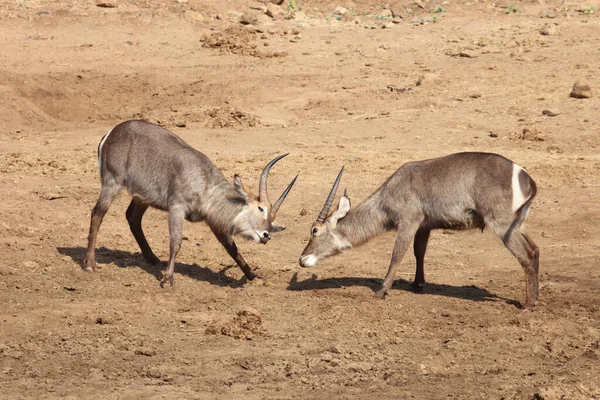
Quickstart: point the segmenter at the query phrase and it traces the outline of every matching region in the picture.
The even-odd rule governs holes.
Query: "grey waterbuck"
[[[99,198],[91,214],[91,220],[85,264],[87,270],[95,270],[95,248],[98,231],[109,206],[122,188],[126,188],[133,197],[126,213],[130,228],[146,260],[154,264],[160,262],[149,247],[141,227],[142,217],[149,206],[168,211],[170,250],[168,266],[160,285],[174,284],[174,270],[175,258],[181,247],[183,220],[204,221],[250,281],[256,277],[238,250],[232,236],[237,235],[249,240],[265,243],[270,239],[270,232],[286,229],[274,222],[278,210],[294,184],[297,176],[273,205],[269,201],[267,190],[267,179],[271,167],[287,154],[279,156],[268,163],[260,175],[258,196],[252,195],[243,185],[239,176],[235,174],[232,186],[207,156],[191,147],[180,138],[166,129],[148,122],[133,120],[119,124],[103,137],[98,148],[98,160],[101,178],[101,188]]]
[[[526,283],[526,293],[524,309],[529,310],[536,304],[538,296],[538,281],[539,249],[524,231],[522,225],[537,190],[535,182],[520,166],[497,154],[466,152],[428,160],[407,163],[390,176],[368,199],[352,210],[346,191],[341,198],[337,210],[328,215],[344,169],[339,173],[317,221],[311,226],[311,237],[299,260],[300,266],[311,267],[321,260],[363,243],[385,231],[396,229],[397,235],[388,272],[377,295],[383,298],[392,286],[396,269],[414,237],[414,252],[416,259],[416,270],[413,289],[420,292],[425,281],[423,262],[430,231],[434,229],[462,230],[489,227],[503,242],[508,249],[519,261],[525,273]]]

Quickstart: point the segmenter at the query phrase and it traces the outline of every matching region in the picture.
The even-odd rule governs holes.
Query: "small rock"
[[[436,86],[441,83],[441,80],[439,75],[435,73],[429,73],[425,74],[418,78],[418,79],[415,84],[417,86]]]
[[[478,56],[472,52],[467,50],[462,50],[464,51],[460,51],[458,54],[459,57],[468,58],[475,58]]]
[[[478,92],[474,92],[470,94],[469,97],[475,99],[480,98],[482,96],[481,93]]]
[[[336,7],[333,13],[333,15],[336,15],[341,16],[345,15],[348,11],[347,9],[341,6],[337,6],[339,7]]]
[[[578,80],[579,81],[576,81],[570,94],[570,98],[571,97],[579,99],[591,98],[592,97],[592,93],[591,88],[587,83],[582,82]]]
[[[387,18],[392,18],[394,15],[392,11],[393,10],[388,9],[384,9],[380,14],[380,16]]]
[[[394,16],[392,20],[392,23],[397,24],[401,23],[402,21],[402,17],[398,16]]]
[[[186,10],[184,16],[185,14],[185,18],[193,21],[202,22],[205,20],[205,17],[201,14],[197,12],[189,10]]]
[[[267,8],[266,13],[266,15],[273,19],[283,19],[285,12],[280,6],[273,4],[269,4],[265,7]]]
[[[560,111],[556,109],[544,109],[542,112],[543,115],[548,116],[552,116],[550,117],[556,116],[560,114]]]
[[[239,22],[243,25],[253,25],[258,23],[259,22],[257,13],[255,12],[244,12],[239,18]]]
[[[543,141],[545,140],[543,136],[534,128],[524,128],[522,132],[518,137],[518,138],[522,140],[533,141]]]
[[[337,345],[333,345],[326,350],[329,352],[335,354],[341,354],[342,352],[341,347]]]
[[[98,317],[96,320],[96,324],[102,325],[106,325],[110,323],[110,321],[105,317]]]
[[[267,8],[265,5],[258,3],[253,3],[255,4],[250,4],[247,6],[251,9],[259,11],[263,13],[265,13],[267,12]]]
[[[302,208],[299,213],[300,216],[306,216],[308,213],[306,209],[304,208]]]
[[[175,126],[178,127],[186,127],[186,122],[184,121],[177,121],[176,123],[175,121]]]
[[[498,137],[498,133],[492,130],[491,132],[490,130],[488,136],[492,138],[496,138]]]
[[[112,2],[107,2],[103,1],[101,2],[97,2],[96,5],[97,7],[104,8],[116,8],[116,4]]]
[[[141,355],[149,357],[156,355],[156,350],[144,348],[140,348],[135,350],[135,354],[137,355]]]
[[[549,36],[553,36],[557,34],[558,33],[558,29],[556,24],[550,23],[549,24],[545,24],[539,31],[541,35]]]

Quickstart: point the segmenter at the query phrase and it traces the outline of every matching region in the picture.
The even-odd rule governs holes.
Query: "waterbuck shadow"
[[[294,291],[316,290],[329,289],[337,289],[355,286],[364,286],[369,288],[375,292],[380,289],[382,280],[374,278],[346,277],[318,279],[314,273],[310,278],[298,282],[298,273],[294,273],[288,285],[287,290]],[[503,301],[507,304],[512,305],[520,308],[522,304],[518,301],[505,298],[494,294],[485,289],[473,285],[459,286],[454,286],[445,284],[429,283],[425,283],[423,291],[423,295],[431,294],[475,301]],[[412,286],[412,282],[404,279],[398,279],[394,281],[392,289],[400,290],[414,293]]]
[[[103,268],[108,269],[109,267],[101,264],[109,264],[113,263],[120,268],[138,267],[152,275],[159,281],[163,278],[163,273],[166,269],[166,261],[155,265],[148,263],[141,254],[137,252],[133,253],[127,251],[106,249],[106,247],[100,247],[96,249],[96,258],[99,268]],[[176,272],[194,279],[207,282],[214,285],[235,287],[240,286],[247,282],[247,278],[243,277],[239,280],[229,277],[224,274],[229,268],[237,268],[237,265],[230,265],[225,267],[218,272],[215,272],[209,268],[200,266],[196,264],[187,264],[176,262],[175,267]],[[86,248],[82,247],[58,247],[57,250],[60,254],[70,257],[83,269],[85,269],[84,261],[86,253]]]

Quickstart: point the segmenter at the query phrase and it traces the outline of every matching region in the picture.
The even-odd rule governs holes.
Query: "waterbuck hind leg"
[[[160,286],[163,287],[167,282],[172,288],[174,285],[174,275],[175,259],[181,247],[182,239],[182,234],[183,224],[185,216],[185,212],[182,207],[174,207],[169,210],[168,220],[169,224],[170,246],[170,253],[166,272],[161,281]]]
[[[149,206],[138,200],[134,197],[126,211],[126,215],[131,231],[137,242],[144,257],[149,263],[154,265],[160,263],[160,260],[155,255],[151,249],[145,237],[141,224],[143,216]]]
[[[95,250],[97,237],[99,229],[105,215],[114,199],[118,194],[120,190],[120,186],[112,182],[108,183],[103,183],[100,192],[99,198],[91,213],[91,219],[88,240],[88,244],[86,254],[85,262],[85,271],[96,271]]]
[[[522,310],[532,310],[537,303],[539,290],[538,271],[539,273],[539,249],[529,237],[518,228],[514,228],[509,232],[505,231],[499,235],[502,239],[504,244],[520,263],[524,271],[526,282],[525,303]]]
[[[532,286],[533,295],[535,304],[537,304],[539,293],[539,249],[538,247],[525,232],[521,232],[524,238],[527,242],[529,247],[528,252],[529,254],[534,253],[533,262],[533,267],[535,274],[536,279],[535,280],[535,285]]]
[[[216,237],[236,263],[241,269],[248,280],[253,280],[260,277],[255,274],[239,252],[235,243],[231,235],[216,232],[215,230],[212,230]]]
[[[416,234],[414,240],[414,253],[416,260],[416,268],[415,277],[412,286],[413,291],[418,292],[422,292],[425,281],[424,270],[424,258],[427,246],[428,241],[430,236],[430,230],[426,229],[419,229]]]
[[[399,228],[391,258],[390,266],[379,291],[376,293],[378,297],[383,299],[392,286],[394,279],[396,270],[398,265],[401,261],[409,247],[410,243],[418,228],[418,223],[408,224],[400,223]]]

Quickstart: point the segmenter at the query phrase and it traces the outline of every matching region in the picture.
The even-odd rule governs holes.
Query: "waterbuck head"
[[[299,260],[299,264],[303,267],[311,267],[321,260],[337,254],[352,246],[344,234],[338,228],[338,221],[346,216],[350,209],[351,205],[346,193],[340,198],[338,208],[334,212],[329,215],[329,211],[333,202],[344,168],[342,167],[331,190],[322,210],[317,219],[311,228],[310,239]]]
[[[234,233],[247,239],[266,244],[270,239],[270,233],[284,230],[285,226],[275,223],[276,213],[296,181],[297,175],[290,183],[278,199],[272,204],[270,203],[267,190],[267,185],[268,175],[271,168],[276,162],[288,155],[287,153],[271,160],[264,168],[259,181],[259,196],[252,195],[242,182],[238,175],[234,175],[234,187],[237,193],[242,197],[244,204],[242,211],[235,217],[233,222],[234,228]]]

